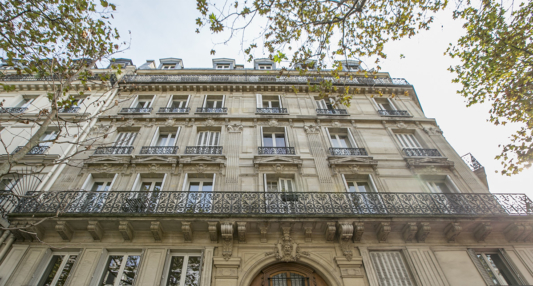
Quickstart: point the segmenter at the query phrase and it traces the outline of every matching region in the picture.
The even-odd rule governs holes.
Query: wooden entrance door
[[[325,282],[315,271],[308,267],[295,263],[279,263],[267,267],[264,269],[255,277],[250,286],[328,286]]]

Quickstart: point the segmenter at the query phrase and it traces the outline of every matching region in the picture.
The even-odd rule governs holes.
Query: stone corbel
[[[267,240],[267,236],[269,225],[269,223],[268,222],[264,222],[259,225],[260,233],[260,239],[261,243],[267,243],[268,239]]]
[[[377,236],[378,242],[387,242],[388,236],[391,230],[390,222],[381,222],[377,224],[376,223],[375,229]]]
[[[126,242],[127,241],[132,241],[134,237],[134,233],[133,228],[129,222],[130,221],[120,221],[119,224],[119,231]]]
[[[487,223],[482,223],[477,226],[474,231],[474,235],[475,239],[479,242],[484,242],[487,237],[491,232],[492,231],[492,227],[490,223],[486,222]]]
[[[28,240],[32,241],[42,241],[44,237],[44,230],[42,226],[41,225],[40,226],[38,221],[29,221],[26,226],[26,230],[32,233],[23,233],[23,234]]]
[[[246,222],[237,222],[237,227],[239,243],[246,243]]]
[[[364,231],[364,223],[362,222],[355,222],[353,223],[354,233],[353,238],[353,242],[360,242],[362,238]]]
[[[416,234],[417,241],[420,242],[425,242],[425,241],[431,230],[430,224],[426,222],[422,222],[418,224],[418,230]]]
[[[88,223],[87,230],[95,241],[101,241],[102,238],[104,234],[103,228],[101,226],[98,221],[89,221]]]
[[[160,222],[156,221],[152,221],[151,224],[150,229],[151,231],[155,241],[157,242],[161,242],[162,240],[163,234],[163,230]]]
[[[524,224],[525,228],[525,231],[523,235],[523,241],[526,242],[533,242],[533,226],[529,224]]]
[[[504,230],[504,234],[508,242],[516,242],[520,240],[520,239],[523,235],[525,231],[525,227],[523,224],[519,223],[510,223]]]
[[[336,227],[336,223],[334,222],[327,222],[326,229],[325,233],[326,241],[333,241],[335,237]]]
[[[73,235],[73,231],[71,227],[67,221],[57,221],[57,223],[55,227],[55,229],[64,241],[69,241],[71,240]]]
[[[314,227],[313,223],[311,223],[307,222],[309,223],[304,223],[304,226],[305,242],[312,242],[312,238],[313,228]]]
[[[403,238],[405,242],[412,242],[412,241],[416,234],[418,230],[418,228],[416,222],[409,222],[403,227],[402,234]]]
[[[353,247],[349,240],[351,240],[353,236],[354,230],[353,224],[346,222],[342,222],[338,224],[339,243],[343,254],[349,262],[350,260],[351,262],[353,255],[353,250],[352,252]]]
[[[181,229],[184,237],[184,241],[187,242],[192,242],[192,231],[191,222],[188,222],[184,221],[180,223],[182,224]]]
[[[446,238],[448,242],[455,242],[457,238],[457,236],[461,233],[462,229],[462,228],[459,223],[453,222],[446,226],[445,230],[444,230]]]
[[[219,222],[215,221],[212,221],[208,222],[208,229],[210,237],[211,242],[217,243],[218,241],[218,226]]]
[[[233,245],[233,241],[234,223],[232,222],[225,222],[221,224],[221,235],[223,240],[222,244],[222,255],[225,260],[229,260],[231,258],[232,254]]]

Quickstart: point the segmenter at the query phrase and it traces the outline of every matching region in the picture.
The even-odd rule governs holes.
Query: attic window
[[[217,64],[216,67],[218,69],[228,69],[230,68],[230,64]]]
[[[359,66],[357,65],[347,65],[346,68],[348,70],[354,71],[359,70]]]
[[[174,64],[164,64],[161,69],[174,69],[176,65]]]
[[[261,64],[257,66],[259,67],[258,68],[261,70],[272,70],[272,65],[270,64]]]

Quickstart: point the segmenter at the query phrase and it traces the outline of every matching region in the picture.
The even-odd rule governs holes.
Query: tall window
[[[340,129],[334,128],[326,128],[326,131],[329,137],[330,142],[332,147],[335,148],[357,148],[357,144],[354,140],[350,130],[347,128]]]
[[[386,98],[381,98],[377,99],[374,99],[375,102],[378,107],[379,110],[388,110],[388,111],[392,110],[396,110],[396,108],[390,99]]]
[[[67,280],[74,265],[78,257],[78,253],[55,253],[52,257],[40,280],[38,284],[40,286],[61,286],[66,285]]]
[[[223,95],[218,96],[216,95],[206,95],[204,99],[203,107],[206,108],[213,109],[220,108],[224,107],[225,96]]]
[[[161,128],[157,128],[151,143],[150,146],[175,146],[180,129],[180,128],[172,130],[172,129]]]
[[[268,286],[309,286],[309,278],[304,275],[301,273],[296,272],[292,271],[281,271],[283,272],[274,273],[268,280],[272,283]]]
[[[501,252],[494,251],[496,252],[478,252],[475,254],[478,261],[481,266],[480,268],[478,265],[478,269],[484,272],[489,278],[494,285],[525,285],[519,281],[519,277],[512,269],[504,257]]]
[[[153,101],[154,101],[156,96],[155,95],[153,96],[136,96],[133,102],[132,103],[131,108],[137,108],[146,109],[152,107]]]
[[[117,147],[119,147],[132,146],[138,133],[136,132],[119,132],[115,141],[113,145]]]
[[[220,135],[220,131],[200,131],[202,132],[198,132],[197,141],[197,146],[219,146]]]
[[[291,193],[296,191],[296,187],[293,178],[286,175],[283,177],[271,174],[264,174],[265,190],[267,192],[289,192]]]
[[[190,100],[190,96],[181,96],[176,95],[172,96],[167,105],[168,108],[177,109],[182,109],[187,108]]]
[[[317,108],[320,109],[334,109],[336,108],[333,99],[329,98],[325,99],[322,99],[316,100]]]
[[[263,146],[266,147],[286,147],[287,145],[285,133],[263,133]]]
[[[279,96],[264,96],[260,94],[256,94],[257,106],[259,108],[281,108],[282,106],[281,101],[281,97]]]
[[[378,281],[380,286],[413,286],[415,285],[410,275],[408,268],[400,251],[372,251],[370,254],[370,258],[372,262],[372,266],[374,267]]]
[[[56,139],[58,135],[58,131],[47,131],[41,136],[39,146],[44,147],[50,146],[54,143],[52,141]]]
[[[212,206],[212,195],[211,195],[214,190],[216,174],[186,174],[184,183],[183,187],[183,191],[188,191],[187,197],[188,196],[186,208],[186,212],[191,213],[210,213]]]
[[[423,148],[421,144],[419,143],[414,134],[410,133],[395,133],[396,137],[400,143],[401,147],[404,148],[408,148],[421,149]]]
[[[441,176],[437,177],[424,177],[424,182],[428,190],[432,193],[458,193],[459,191],[455,184],[451,179],[449,176]]]
[[[166,277],[163,277],[164,284],[161,285],[170,286],[199,286],[200,279],[201,265],[202,260],[200,254],[189,254],[171,253],[167,261],[167,266],[164,273]]]
[[[137,253],[129,253],[125,254],[119,254],[109,255],[103,275],[101,283],[98,285],[105,286],[113,286],[134,285],[140,262],[141,256]]]

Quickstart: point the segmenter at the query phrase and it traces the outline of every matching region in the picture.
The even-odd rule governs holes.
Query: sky
[[[494,193],[525,193],[533,199],[533,168],[511,177],[496,174],[495,170],[500,170],[500,163],[493,158],[500,153],[499,144],[507,143],[510,135],[519,127],[515,125],[495,126],[488,122],[490,105],[486,104],[466,108],[465,99],[456,93],[460,86],[452,83],[453,75],[446,69],[454,63],[450,57],[443,55],[450,43],[454,43],[463,33],[460,23],[452,19],[450,9],[435,14],[435,21],[432,25],[430,31],[425,31],[412,38],[390,43],[386,47],[387,59],[381,62],[382,71],[389,72],[391,77],[404,78],[414,86],[426,116],[435,119],[449,142],[460,156],[470,152],[485,168],[488,178],[490,191]],[[161,58],[174,57],[183,59],[185,68],[201,67],[206,69],[212,66],[211,59],[220,57],[234,58],[238,64],[244,64],[248,69],[253,65],[246,62],[239,39],[235,39],[226,44],[216,45],[225,39],[220,36],[212,36],[206,28],[199,34],[195,33],[196,27],[195,20],[199,15],[196,9],[196,0],[114,0],[118,10],[114,14],[114,24],[120,32],[123,40],[129,43],[129,48],[115,57],[131,58],[135,65],[139,66],[149,59],[157,60]],[[214,47],[217,52],[215,56],[209,54]],[[260,50],[254,57],[264,57]],[[400,60],[400,54],[406,57]]]

